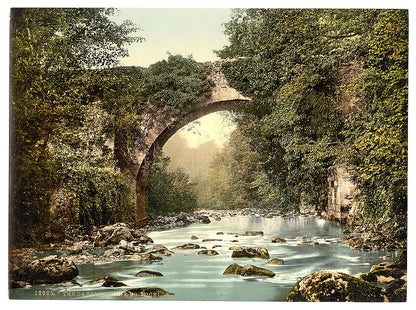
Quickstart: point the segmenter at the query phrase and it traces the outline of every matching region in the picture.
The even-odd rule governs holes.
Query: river
[[[168,249],[188,243],[195,243],[210,249],[215,245],[221,246],[214,249],[220,254],[216,256],[197,255],[198,249],[190,250],[175,250],[172,256],[164,256],[162,262],[146,263],[138,261],[121,261],[98,264],[78,264],[79,275],[75,280],[82,285],[65,287],[57,285],[35,286],[30,288],[14,289],[10,291],[10,297],[15,298],[46,299],[128,299],[137,298],[145,301],[149,298],[123,297],[117,295],[131,288],[157,286],[176,294],[162,299],[164,300],[213,301],[284,301],[290,290],[299,279],[312,272],[322,270],[339,271],[354,275],[369,271],[372,265],[380,263],[384,256],[393,256],[393,252],[383,251],[362,251],[349,248],[346,244],[334,242],[342,237],[341,231],[346,227],[313,217],[298,217],[288,218],[276,217],[270,218],[237,216],[238,217],[225,217],[218,221],[214,221],[209,224],[193,224],[183,228],[149,232],[148,236],[152,238],[155,244],[165,245]],[[285,261],[283,265],[266,265],[265,259],[232,258],[229,246],[251,246],[267,248],[271,258],[279,257]],[[277,275],[273,278],[243,277],[236,275],[223,275],[224,270],[232,263],[243,265],[250,264],[271,270]],[[89,284],[89,281],[102,276],[113,276],[128,286],[109,289],[98,284]],[[163,277],[142,278],[134,277],[141,270],[150,270],[162,273]],[[243,233],[247,230],[264,231],[264,236],[236,236],[237,233]],[[298,246],[302,241],[299,237],[312,238],[320,244]],[[286,239],[287,243],[271,243],[272,238],[281,237]],[[203,239],[221,239],[222,241],[201,242]],[[197,236],[198,240],[191,240],[191,236]]]

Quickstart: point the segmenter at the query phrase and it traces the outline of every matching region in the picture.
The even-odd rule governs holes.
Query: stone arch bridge
[[[167,119],[157,119],[146,133],[146,137],[140,143],[142,147],[134,153],[135,161],[127,165],[128,173],[136,180],[136,189],[135,222],[136,226],[141,227],[145,226],[148,221],[147,208],[147,190],[148,178],[151,166],[156,155],[163,147],[166,142],[179,130],[184,126],[197,119],[209,114],[220,111],[235,111],[242,110],[253,103],[251,99],[244,96],[235,89],[229,86],[222,69],[223,60],[211,64],[208,77],[213,83],[213,85],[210,96],[203,102],[196,105],[190,110],[175,118]],[[335,169],[334,173],[328,176],[328,206],[326,211],[328,218],[342,223],[346,221],[349,211],[354,204],[353,197],[355,188],[351,181],[351,174],[342,166]]]
[[[221,69],[223,62],[215,62],[211,64],[209,72],[208,79],[212,81],[213,85],[210,96],[205,101],[194,106],[191,110],[176,118],[165,120],[156,121],[148,132],[141,151],[139,151],[135,154],[136,160],[136,164],[129,169],[131,175],[135,175],[136,183],[136,193],[135,222],[137,226],[144,226],[148,220],[147,213],[147,196],[146,189],[150,168],[157,153],[162,149],[164,145],[176,132],[189,123],[211,113],[228,110],[229,111],[236,111],[241,110],[251,104],[251,99],[242,95],[236,90],[229,86],[224,74]]]

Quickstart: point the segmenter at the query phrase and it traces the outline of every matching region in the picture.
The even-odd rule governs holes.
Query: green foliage
[[[174,116],[185,111],[190,107],[206,99],[210,93],[211,85],[207,78],[208,68],[206,65],[194,61],[191,57],[185,58],[179,55],[169,55],[168,60],[163,60],[152,65],[147,69],[145,79],[145,89],[144,93],[150,102],[158,106],[160,111],[166,115],[170,115]]]
[[[305,204],[322,210],[327,204],[327,175],[337,163],[347,162],[357,167],[357,180],[361,195],[362,209],[368,218],[374,220],[406,211],[407,193],[407,92],[408,12],[402,10],[283,9],[237,9],[225,27],[231,44],[217,53],[223,58],[237,58],[226,67],[227,76],[233,86],[252,98],[255,104],[247,115],[239,119],[239,127],[243,134],[250,139],[251,148],[258,153],[261,172],[257,184],[271,184],[272,192],[286,196],[281,200],[293,209]],[[356,94],[355,112],[343,110],[342,96],[348,91]],[[343,70],[348,62],[366,67],[355,76],[347,76]]]
[[[162,215],[167,215],[182,212],[192,212],[196,210],[197,206],[197,196],[194,190],[194,184],[189,182],[189,177],[182,169],[177,169],[173,172],[168,172],[167,169],[170,159],[159,154],[155,159],[150,171],[148,182],[148,208],[150,215],[154,217]]]
[[[408,160],[407,143],[408,97],[408,12],[403,10],[389,10],[383,12],[379,15],[369,42],[369,52],[366,63],[367,67],[352,87],[359,97],[361,109],[349,117],[345,132],[347,139],[355,152],[350,160],[357,166],[357,181],[361,190],[361,207],[366,219],[373,220],[388,217],[407,212],[407,164]]]
[[[137,29],[129,22],[118,25],[110,21],[108,17],[114,11],[109,9],[58,9],[33,8],[29,9],[11,9],[11,142],[11,214],[12,242],[22,242],[43,241],[50,219],[48,215],[51,196],[60,185],[62,174],[66,168],[62,160],[53,155],[57,146],[52,146],[52,141],[59,141],[67,146],[75,146],[80,144],[76,129],[82,125],[90,98],[86,87],[94,74],[86,69],[118,64],[117,58],[127,55],[125,45],[142,39],[129,35]]]
[[[228,65],[227,76],[235,87],[241,90],[253,99],[255,105],[250,111],[254,116],[244,117],[238,122],[243,134],[250,137],[253,149],[259,153],[262,169],[278,192],[284,193],[287,207],[296,208],[303,204],[322,209],[327,205],[327,183],[326,178],[335,163],[343,137],[339,134],[343,125],[343,116],[335,96],[337,89],[333,79],[340,65],[363,51],[362,42],[374,13],[370,10],[351,10],[249,9],[237,11],[226,27],[231,44],[218,53],[223,57],[241,57]]]

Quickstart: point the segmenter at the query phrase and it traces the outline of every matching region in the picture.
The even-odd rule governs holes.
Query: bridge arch
[[[147,140],[145,150],[137,156],[139,165],[136,176],[136,194],[135,217],[135,222],[138,227],[142,227],[148,222],[147,207],[147,190],[148,178],[151,166],[156,155],[163,147],[166,142],[179,130],[186,125],[200,118],[209,114],[221,111],[240,111],[251,104],[251,99],[242,95],[236,90],[230,87],[221,69],[222,62],[214,62],[211,67],[208,78],[213,82],[213,88],[209,99],[197,105],[190,111],[174,119],[169,120],[165,122],[160,122],[154,125]]]

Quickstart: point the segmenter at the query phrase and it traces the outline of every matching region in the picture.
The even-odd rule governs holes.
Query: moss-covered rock
[[[181,246],[174,247],[173,249],[185,250],[192,249],[200,249],[201,247],[197,244],[187,243],[189,244],[185,244]]]
[[[340,301],[363,302],[380,302],[384,301],[381,289],[365,281],[353,276],[339,272],[322,271],[309,274],[300,280],[292,289],[287,297],[286,301],[312,301],[316,302],[321,301]]]
[[[92,284],[99,283],[103,283],[107,281],[117,281],[119,280],[111,276],[103,276],[105,277],[100,277],[89,281],[88,283]]]
[[[117,280],[108,279],[101,285],[104,287],[123,287],[127,285]]]
[[[392,281],[386,288],[385,291],[386,297],[387,297],[389,301],[395,301],[393,302],[400,301],[406,301],[406,287],[407,289],[406,281],[402,279]]]
[[[267,277],[271,278],[275,276],[275,273],[270,270],[252,265],[246,265],[242,267],[239,274],[244,277],[248,276],[263,277]]]
[[[267,262],[265,263],[269,265],[284,264],[284,260],[279,258],[273,258]]]
[[[404,273],[401,269],[395,268],[385,268],[381,269],[376,269],[372,271],[371,270],[368,274],[373,280],[374,276],[378,279],[376,281],[380,283],[389,283],[395,280],[400,278],[405,275],[405,271]]]
[[[267,269],[259,267],[252,265],[247,265],[241,266],[235,263],[227,267],[223,274],[224,275],[232,274],[239,275],[245,277],[253,276],[254,277],[274,277],[275,273]]]
[[[142,270],[135,274],[136,277],[158,277],[163,276],[163,274],[159,272],[148,270]]]
[[[121,296],[127,296],[142,297],[157,298],[161,298],[176,295],[161,288],[153,286],[150,287],[144,287],[131,289],[127,291],[122,293]]]
[[[48,283],[52,284],[66,281],[71,280],[76,277],[79,273],[77,266],[73,262],[66,259],[58,257],[54,255],[53,256],[49,256],[42,259],[37,259],[14,270],[11,273],[12,278],[16,281],[23,281],[28,282],[32,284],[39,284]]]
[[[263,248],[255,247],[257,248],[249,247],[243,247],[243,248],[236,250],[234,250],[231,257],[236,258],[254,258],[269,259],[270,257],[267,249]]]
[[[148,253],[140,255],[140,259],[141,261],[154,262],[162,261],[163,260],[162,257],[154,255],[151,253]]]
[[[219,255],[219,253],[217,251],[213,250],[202,250],[197,253],[199,255],[214,256]]]
[[[226,269],[223,273],[223,275],[234,274],[239,275],[240,273],[240,271],[242,267],[239,265],[235,263],[232,264],[226,268]]]

